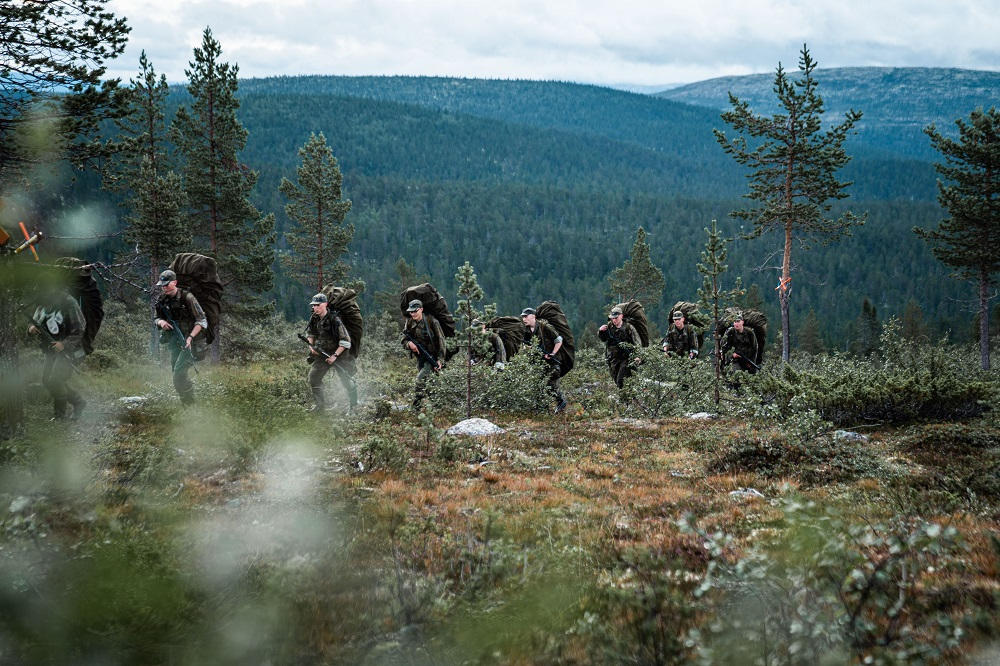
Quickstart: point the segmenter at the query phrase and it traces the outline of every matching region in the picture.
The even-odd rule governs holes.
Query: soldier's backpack
[[[223,286],[219,277],[215,259],[196,253],[180,253],[175,256],[169,267],[177,276],[178,287],[192,293],[198,301],[205,313],[209,326],[205,334],[206,343],[211,344],[214,340],[218,329],[222,306],[222,298]]]
[[[672,325],[672,318],[675,311],[681,311],[685,317],[686,325],[691,327],[695,331],[699,350],[703,345],[705,336],[710,323],[700,312],[696,303],[682,301],[678,301],[669,311],[667,325]]]
[[[502,316],[493,318],[486,322],[485,326],[487,330],[492,330],[499,336],[503,344],[507,358],[510,359],[518,352],[523,341],[524,331],[524,325],[520,318],[516,316]]]
[[[71,277],[64,282],[71,296],[79,302],[86,324],[86,328],[82,339],[81,346],[85,354],[90,354],[94,351],[93,343],[102,323],[104,317],[103,298],[90,269],[83,267],[87,264],[80,259],[72,257],[64,257],[57,260],[55,264],[70,271]]]
[[[337,314],[347,330],[351,341],[351,347],[349,351],[352,357],[357,358],[360,354],[364,330],[364,323],[362,313],[356,298],[358,293],[352,289],[329,284],[323,287],[322,292],[327,296],[329,308]]]
[[[456,330],[455,319],[448,309],[446,301],[430,283],[425,283],[409,287],[400,294],[400,309],[405,321],[409,319],[407,308],[411,300],[420,300],[426,313],[431,314],[440,324],[445,337],[454,337]]]
[[[649,324],[642,305],[639,301],[633,299],[626,302],[617,304],[617,307],[622,309],[624,321],[634,327],[638,333],[643,347],[648,347],[650,342],[649,335]]]
[[[548,322],[564,340],[557,355],[560,362],[560,377],[565,375],[573,368],[575,361],[575,343],[572,332],[565,314],[558,303],[554,301],[545,301],[536,308],[536,319]]]
[[[721,337],[733,323],[736,313],[742,312],[745,327],[749,328],[754,333],[757,344],[757,357],[752,361],[759,366],[762,362],[765,348],[767,327],[767,319],[765,314],[756,310],[740,310],[736,308],[727,308],[718,323],[716,330]]]

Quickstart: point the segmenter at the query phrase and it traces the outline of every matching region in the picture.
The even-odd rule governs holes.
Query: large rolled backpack
[[[536,308],[536,319],[549,323],[563,339],[557,357],[560,362],[560,378],[573,369],[575,361],[575,341],[566,316],[558,303],[554,301],[545,301]]]
[[[408,305],[411,300],[418,300],[422,303],[425,313],[432,315],[440,324],[445,337],[454,337],[456,330],[456,325],[454,317],[448,309],[446,301],[430,283],[425,283],[409,287],[400,294],[400,310],[405,321],[409,319]]]
[[[616,306],[622,310],[624,322],[630,324],[635,328],[640,338],[643,347],[648,347],[650,342],[649,333],[649,324],[642,305],[639,301],[633,299],[626,302],[620,303]]]
[[[695,331],[699,351],[703,345],[705,336],[707,331],[710,327],[710,321],[700,313],[697,303],[679,301],[669,310],[667,323],[668,327],[672,324],[673,312],[680,311],[684,314],[686,325],[691,327]]]
[[[494,332],[500,337],[508,359],[512,358],[519,350],[524,338],[524,325],[520,318],[516,316],[502,316],[493,318],[486,322],[485,328]]]
[[[741,310],[734,308],[727,308],[717,324],[717,332],[720,338],[731,325],[737,313],[742,312],[745,327],[749,328],[754,333],[757,344],[757,357],[753,360],[756,365],[760,366],[763,361],[766,340],[767,324],[767,319],[763,312],[755,310]]]
[[[83,260],[72,257],[64,257],[55,261],[56,265],[67,270],[69,275],[60,277],[70,295],[79,302],[86,324],[85,331],[80,345],[86,355],[94,351],[93,343],[102,323],[104,317],[103,298],[91,271]]]
[[[360,353],[364,330],[364,323],[362,313],[356,298],[358,294],[355,290],[330,284],[323,287],[322,291],[328,299],[328,307],[337,314],[347,330],[351,341],[351,347],[349,351],[352,357],[357,358]]]
[[[219,277],[215,259],[196,253],[181,253],[176,255],[169,267],[177,276],[178,287],[192,293],[198,301],[205,313],[209,326],[205,334],[206,343],[210,344],[215,340],[221,314],[223,286]]]

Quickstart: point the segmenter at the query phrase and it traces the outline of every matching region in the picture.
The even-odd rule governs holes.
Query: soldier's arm
[[[641,338],[636,328],[632,325],[628,323],[631,341],[637,351],[642,345]]]
[[[492,334],[492,339],[496,360],[495,362],[504,363],[504,365],[507,361],[506,351],[502,341],[498,334]]]
[[[193,339],[203,330],[208,328],[207,318],[196,297],[191,292],[186,292],[186,302],[194,320],[194,324],[188,337]]]
[[[335,358],[339,358],[345,351],[350,349],[352,345],[348,331],[342,321],[339,318],[336,320],[338,333],[338,346],[332,355]]]

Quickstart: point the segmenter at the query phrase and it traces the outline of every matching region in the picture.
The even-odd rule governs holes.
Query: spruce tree
[[[475,303],[481,301],[486,295],[480,286],[473,268],[467,260],[458,270],[455,276],[458,286],[458,298],[456,312],[462,319],[466,333],[467,343],[466,377],[467,383],[467,418],[471,418],[471,381],[474,337],[477,333],[472,326],[472,321],[478,318],[481,319],[485,317],[484,313],[476,308]]]
[[[193,99],[190,110],[180,106],[172,125],[173,140],[184,159],[183,176],[189,203],[189,219],[196,243],[217,260],[220,275],[225,285],[225,305],[227,310],[238,315],[259,315],[265,311],[260,295],[273,287],[274,235],[274,214],[263,216],[250,201],[249,196],[257,181],[258,174],[239,162],[238,154],[246,146],[247,132],[237,118],[238,100],[236,96],[238,66],[220,62],[221,46],[212,36],[210,28],[205,28],[202,46],[194,49],[194,58],[185,72],[189,80],[188,91]],[[218,360],[220,334],[217,330],[212,353],[214,362]]]
[[[732,212],[733,216],[753,223],[754,228],[747,237],[757,237],[766,232],[776,230],[783,235],[783,254],[778,294],[781,313],[782,360],[786,362],[790,359],[790,337],[789,304],[791,289],[791,252],[794,240],[804,241],[813,236],[828,242],[849,232],[851,227],[865,220],[849,212],[838,218],[828,218],[832,201],[848,197],[845,189],[852,183],[838,181],[834,174],[851,160],[842,147],[847,135],[863,114],[853,110],[846,113],[844,121],[824,132],[820,123],[824,108],[813,74],[817,64],[811,57],[807,47],[803,45],[799,61],[800,77],[790,79],[779,62],[773,86],[783,113],[768,117],[753,113],[748,103],[730,94],[729,99],[732,109],[722,114],[722,119],[734,129],[738,136],[730,139],[723,131],[715,130],[715,136],[724,151],[749,169],[750,190],[746,197],[757,204]]]
[[[855,323],[854,328],[857,336],[852,345],[852,352],[858,356],[870,356],[878,347],[881,328],[876,308],[867,298],[863,300],[862,311]]]
[[[938,201],[951,217],[942,221],[936,230],[913,229],[917,234],[931,244],[935,258],[953,268],[955,277],[972,280],[977,284],[981,369],[990,370],[989,323],[989,301],[995,273],[1000,272],[1000,114],[994,106],[987,111],[977,109],[971,113],[968,121],[956,120],[959,136],[957,141],[939,134],[934,125],[925,128],[933,147],[943,155],[945,162],[934,166],[943,179],[938,181]]]
[[[187,203],[180,176],[173,171],[169,155],[169,139],[164,110],[169,87],[163,74],[158,77],[144,50],[140,56],[140,75],[131,81],[131,87],[125,91],[126,113],[116,121],[119,131],[114,167],[105,173],[105,185],[125,193],[127,208],[125,238],[135,244],[148,263],[148,283],[152,284],[176,253],[190,247],[191,235],[184,214]],[[150,350],[152,355],[157,356],[159,335],[155,326],[150,327]],[[151,309],[157,293],[151,289]]]
[[[348,264],[338,260],[346,251],[354,232],[353,225],[344,225],[344,219],[351,207],[351,201],[341,199],[342,175],[337,161],[323,134],[312,134],[299,152],[301,163],[297,170],[297,184],[283,177],[278,190],[291,200],[285,207],[288,217],[295,222],[296,227],[284,233],[291,251],[281,256],[292,277],[306,285],[312,285],[318,293],[327,282],[339,282],[347,276]]]
[[[701,255],[701,260],[697,265],[697,269],[703,276],[702,286],[698,291],[701,306],[712,314],[711,330],[713,334],[714,399],[717,406],[720,401],[719,385],[721,374],[720,335],[718,329],[720,314],[725,307],[745,294],[738,278],[734,288],[726,291],[722,287],[721,277],[728,269],[726,244],[731,241],[722,237],[718,230],[717,221],[713,218],[711,228],[705,228],[708,239]]]
[[[802,351],[813,355],[823,353],[826,349],[823,341],[820,323],[814,308],[810,309],[803,322],[800,333],[798,336],[798,343],[797,347]]]
[[[635,241],[630,252],[630,258],[620,267],[614,269],[608,277],[610,297],[622,301],[636,299],[646,306],[647,310],[654,308],[660,304],[665,286],[665,280],[663,272],[651,262],[649,245],[646,240],[647,234],[641,225],[637,230]]]

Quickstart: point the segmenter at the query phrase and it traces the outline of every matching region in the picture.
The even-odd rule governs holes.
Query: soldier
[[[424,312],[423,303],[418,299],[413,299],[406,308],[410,318],[406,323],[403,330],[402,346],[416,356],[418,372],[415,383],[415,393],[413,408],[419,411],[424,398],[427,379],[431,373],[441,370],[446,351],[444,334],[440,324],[434,316]]]
[[[173,270],[167,269],[162,272],[156,285],[162,288],[162,292],[156,303],[155,309],[154,324],[161,329],[161,343],[168,345],[171,355],[171,364],[173,384],[183,404],[188,405],[195,403],[193,385],[188,376],[188,371],[196,361],[196,349],[198,359],[202,356],[206,347],[205,336],[201,335],[208,327],[207,317],[197,299],[192,293],[177,286],[177,275]]]
[[[733,324],[726,330],[721,339],[720,350],[722,357],[723,367],[731,361],[741,370],[754,374],[758,368],[755,361],[758,350],[756,337],[753,331],[745,327],[742,313],[737,313],[734,318]],[[727,357],[727,351],[732,350],[731,359]]]
[[[599,329],[598,338],[606,344],[605,355],[611,376],[620,390],[623,386],[625,379],[631,375],[634,365],[632,361],[637,351],[642,346],[640,337],[638,332],[632,324],[625,322],[623,311],[620,307],[616,306],[611,309],[608,317],[610,324],[604,324]]]
[[[307,326],[307,340],[310,346],[310,361],[311,366],[307,379],[315,402],[310,412],[321,413],[327,409],[322,383],[325,376],[332,366],[334,368],[349,398],[349,411],[353,412],[357,409],[358,399],[356,382],[354,378],[357,370],[354,358],[348,351],[353,346],[348,331],[337,313],[330,309],[327,297],[324,293],[316,293],[311,300],[312,314]]]
[[[671,354],[680,357],[696,358],[699,354],[696,334],[692,328],[688,327],[684,313],[680,310],[674,310],[672,317],[672,326],[662,341],[662,346],[664,353]]]
[[[42,382],[52,398],[54,413],[52,420],[66,420],[68,404],[73,406],[71,419],[77,421],[87,403],[69,383],[75,367],[72,359],[82,357],[83,353],[81,346],[86,326],[85,319],[78,303],[66,291],[54,290],[42,297],[42,302],[34,311],[28,333],[42,337],[42,346],[45,357],[42,378]]]
[[[561,367],[557,355],[563,343],[563,339],[551,325],[544,321],[537,320],[535,308],[528,307],[523,309],[520,316],[525,326],[524,343],[527,347],[534,342],[540,349],[544,358],[551,366],[548,383],[557,404],[555,410],[556,414],[562,412],[568,404],[559,387],[560,371]]]
[[[480,334],[485,336],[491,346],[492,354],[489,361],[496,370],[503,370],[507,361],[506,351],[503,342],[498,333],[492,330],[487,330],[483,321],[476,319],[472,322],[473,329]],[[479,362],[484,359],[478,358],[473,348],[473,363]]]

